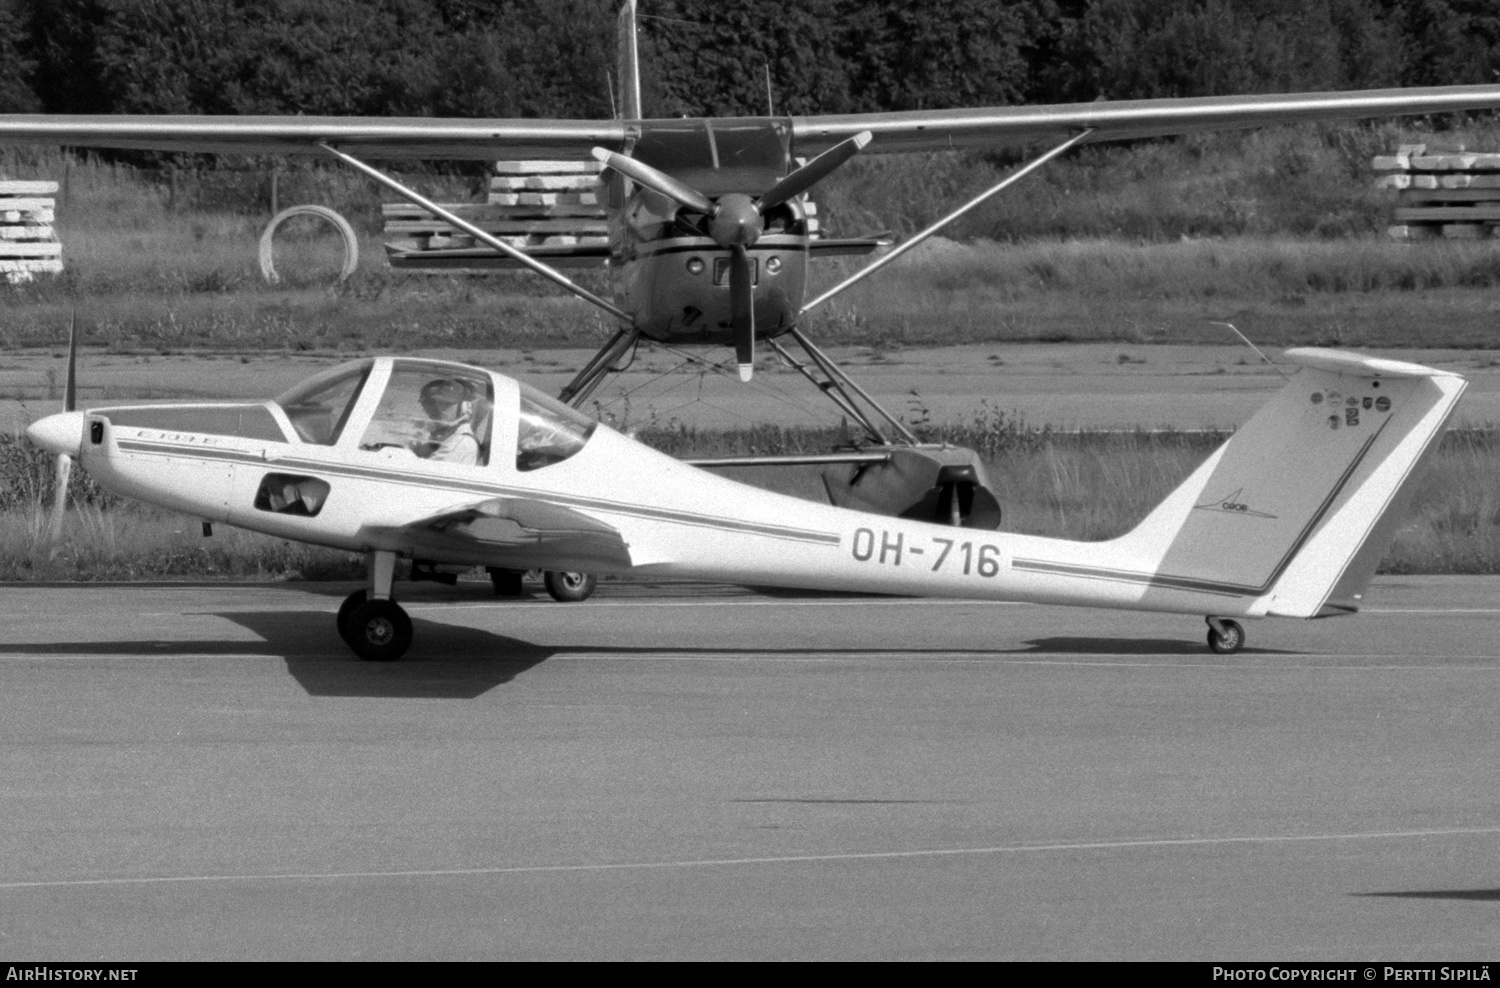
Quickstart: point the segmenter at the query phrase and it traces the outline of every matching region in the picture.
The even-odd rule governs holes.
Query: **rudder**
[[[1243,613],[1305,617],[1352,611],[1390,541],[1425,460],[1431,454],[1466,384],[1460,376],[1409,363],[1314,348],[1287,350],[1284,359],[1302,370],[1133,531],[1110,547],[1154,573],[1148,582],[1157,588],[1256,599]]]

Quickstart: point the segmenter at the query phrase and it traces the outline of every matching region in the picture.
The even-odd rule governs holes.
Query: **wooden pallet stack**
[[[1437,238],[1472,239],[1492,237],[1500,221],[1500,154],[1467,152],[1461,147],[1436,148],[1421,144],[1399,146],[1396,154],[1376,156],[1371,164],[1375,170],[1389,173],[1377,178],[1376,187],[1395,190],[1398,198],[1389,232],[1395,239],[1412,240]]]
[[[30,281],[39,273],[60,273],[62,269],[61,245],[57,240],[54,227],[55,197],[59,184],[49,181],[0,181],[0,276],[12,284]]]
[[[606,214],[600,201],[600,163],[592,161],[496,161],[486,203],[441,204],[445,209],[515,247],[552,246],[607,242]],[[418,207],[405,203],[384,205],[385,233],[394,246],[418,251],[481,246],[472,237],[457,230]]]

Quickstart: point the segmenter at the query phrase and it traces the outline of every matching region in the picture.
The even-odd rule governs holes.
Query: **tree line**
[[[807,0],[783,4],[747,0],[640,0],[644,104],[648,115],[811,114],[1266,92],[1494,82],[1500,75],[1500,5],[1492,0]],[[614,73],[614,0],[0,0],[0,112],[277,114],[599,118],[610,116],[618,98]]]

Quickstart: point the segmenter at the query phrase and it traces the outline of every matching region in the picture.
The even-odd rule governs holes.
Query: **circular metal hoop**
[[[337,281],[342,282],[351,276],[358,267],[359,254],[357,237],[352,227],[340,214],[329,208],[316,205],[297,205],[281,211],[266,226],[259,243],[259,259],[262,275],[266,282],[277,285],[281,279],[275,270],[273,260],[273,237],[280,225],[290,218],[301,215],[316,216],[327,220],[334,225],[343,239],[345,250],[344,262]]]

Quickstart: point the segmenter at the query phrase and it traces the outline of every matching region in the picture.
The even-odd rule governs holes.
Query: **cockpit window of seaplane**
[[[308,380],[279,396],[275,401],[285,413],[300,439],[304,442],[330,446],[336,443],[355,405],[373,364],[370,359],[353,364],[341,365]]]
[[[531,471],[566,460],[582,449],[597,427],[597,422],[575,409],[525,384],[520,384],[516,466],[520,472]]]
[[[484,372],[455,365],[396,360],[376,410],[360,441],[361,450],[410,455],[421,459],[463,466],[484,466],[488,461],[495,392],[490,377]]]

